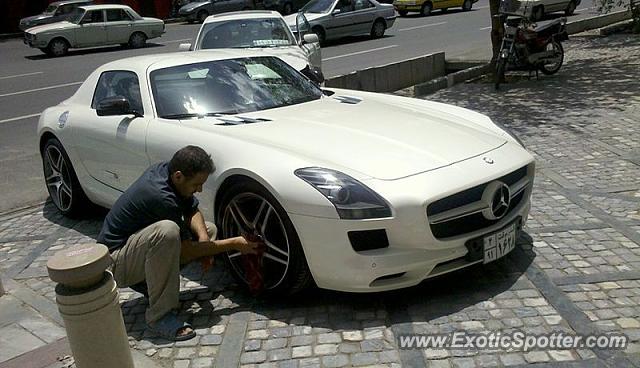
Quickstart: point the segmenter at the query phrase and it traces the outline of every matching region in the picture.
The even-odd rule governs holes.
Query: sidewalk
[[[565,64],[557,75],[528,80],[525,74],[509,74],[499,93],[484,79],[442,90],[423,98],[476,109],[514,129],[537,159],[537,173],[530,218],[515,250],[503,260],[445,276],[409,289],[377,294],[349,294],[311,289],[287,300],[273,301],[256,300],[239,289],[220,261],[207,275],[195,265],[182,272],[181,314],[195,326],[198,337],[179,343],[157,340],[144,329],[145,298],[129,289],[120,289],[121,304],[132,350],[140,367],[191,368],[214,367],[426,367],[523,366],[537,363],[546,367],[640,367],[640,92],[640,39],[633,35],[614,35],[603,38],[584,32],[567,41]],[[64,338],[65,334],[55,303],[54,286],[46,274],[46,259],[60,249],[96,238],[103,219],[99,216],[80,220],[65,219],[47,204],[0,216],[0,274],[8,294],[0,298],[0,368],[60,368],[72,365]],[[559,330],[567,334],[624,333],[631,340],[626,350],[571,349],[537,351],[398,349],[397,335],[498,331],[506,333],[516,330],[535,335]]]

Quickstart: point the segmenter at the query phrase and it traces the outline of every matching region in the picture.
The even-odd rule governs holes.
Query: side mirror
[[[341,13],[341,10],[340,9],[336,9],[332,12],[332,16],[335,16]]]
[[[182,43],[180,44],[179,45],[179,51],[190,51],[191,49],[192,44],[190,43]]]
[[[126,97],[120,96],[114,96],[103,99],[99,102],[96,110],[98,116],[112,116],[129,115],[133,115],[136,117],[142,117],[142,114],[139,112],[131,109],[129,101]]]
[[[308,33],[310,34],[305,34],[303,37],[303,43],[315,43],[319,42],[319,37],[314,33]]]

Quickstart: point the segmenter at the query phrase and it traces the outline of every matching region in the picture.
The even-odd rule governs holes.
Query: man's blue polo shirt
[[[151,166],[119,197],[104,220],[103,226],[97,241],[107,246],[111,253],[125,245],[129,237],[136,232],[156,222],[163,220],[170,220],[175,222],[180,228],[182,240],[191,239],[191,233],[185,220],[191,217],[198,208],[198,200],[193,196],[189,198],[183,198],[175,190],[170,179],[168,167],[168,162],[162,162]]]

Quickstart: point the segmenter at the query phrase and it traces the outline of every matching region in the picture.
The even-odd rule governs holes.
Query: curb
[[[618,22],[602,28],[599,31],[600,36],[607,36],[613,34],[622,32],[628,30],[630,30],[633,24],[633,20],[625,20],[627,21]]]
[[[440,77],[434,79],[424,83],[418,84],[412,87],[399,91],[393,92],[404,96],[417,97],[431,94],[439,90],[449,88],[455,85],[475,79],[487,74],[491,71],[491,64],[486,62],[481,65],[479,65],[465,69]]]

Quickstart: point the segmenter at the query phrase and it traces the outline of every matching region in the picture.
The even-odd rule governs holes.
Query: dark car
[[[202,23],[209,15],[242,10],[257,9],[254,0],[204,0],[188,3],[179,9],[179,17],[183,17],[190,23],[197,21]]]
[[[22,31],[35,26],[39,25],[52,23],[66,20],[73,12],[79,6],[94,4],[92,0],[64,0],[51,3],[41,14],[24,18],[20,20],[19,27]]]

